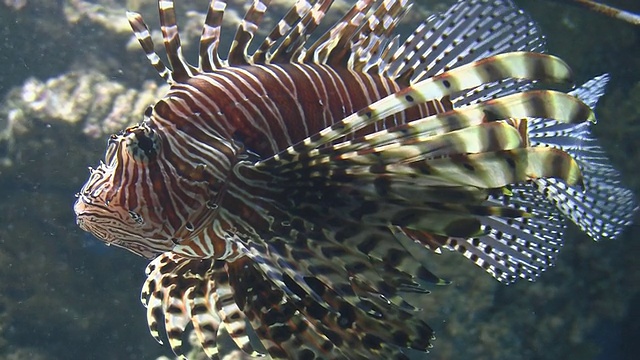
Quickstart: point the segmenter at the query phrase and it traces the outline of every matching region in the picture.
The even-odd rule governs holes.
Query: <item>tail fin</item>
[[[631,224],[632,217],[638,208],[633,193],[622,186],[620,173],[613,167],[605,152],[590,132],[592,123],[568,124],[546,119],[534,119],[529,126],[530,143],[535,146],[548,146],[562,149],[575,158],[583,173],[585,190],[572,189],[562,182],[555,179],[535,179],[538,190],[557,206],[562,213],[596,241],[606,238],[617,238],[625,227]],[[604,93],[604,89],[610,77],[605,74],[594,78],[570,93],[594,109],[597,101]]]

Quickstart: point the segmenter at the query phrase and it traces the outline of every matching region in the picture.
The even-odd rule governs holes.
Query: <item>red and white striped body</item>
[[[619,235],[635,209],[634,198],[621,186],[598,146],[582,147],[591,140],[582,123],[595,120],[592,110],[572,94],[546,90],[526,91],[532,81],[569,82],[570,70],[560,59],[539,53],[543,44],[536,26],[508,0],[461,0],[445,13],[426,20],[401,45],[392,32],[411,5],[405,0],[360,0],[315,43],[306,43],[333,1],[297,1],[250,56],[247,50],[270,1],[253,1],[239,27],[226,60],[219,59],[218,50],[225,2],[211,0],[202,34],[198,68],[184,61],[172,1],[159,0],[160,17],[170,70],[155,52],[149,31],[139,14],[129,13],[129,20],[151,64],[171,86],[166,96],[147,109],[142,122],[110,138],[104,162],[92,171],[74,206],[79,226],[105,241],[154,260],[148,267],[142,294],[152,335],[160,341],[159,320],[163,320],[171,348],[180,356],[183,331],[191,322],[208,357],[225,355],[215,339],[228,335],[245,354],[298,359],[407,359],[406,350],[428,351],[434,333],[404,296],[406,292],[426,293],[429,284],[446,284],[427,269],[426,251],[444,248],[458,251],[499,280],[508,284],[519,278],[534,279],[553,262],[562,242],[566,216],[595,238]],[[598,96],[576,94],[589,102]],[[252,331],[260,341],[250,341]]]

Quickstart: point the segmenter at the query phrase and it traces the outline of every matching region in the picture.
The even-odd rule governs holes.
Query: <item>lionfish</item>
[[[571,71],[561,59],[543,53],[544,41],[537,26],[509,0],[460,0],[444,13],[426,19],[404,40],[394,33],[402,17],[412,9],[408,0],[359,0],[320,36],[315,33],[333,0],[297,0],[261,42],[252,42],[271,0],[252,0],[233,38],[226,60],[218,56],[225,1],[211,0],[200,40],[198,67],[183,58],[173,1],[158,0],[161,28],[170,69],[156,53],[148,28],[139,13],[128,12],[128,20],[153,67],[171,85],[167,95],[145,111],[143,121],[109,138],[104,161],[93,169],[74,206],[78,225],[106,242],[151,259],[141,294],[151,333],[160,344],[162,327],[174,352],[183,357],[182,338],[187,326],[192,326],[206,354],[213,359],[225,356],[220,340],[229,339],[247,355],[297,359],[407,359],[410,349],[426,353],[432,345],[433,331],[406,295],[427,293],[435,286],[449,283],[428,270],[429,253],[445,249],[456,250],[503,283],[535,278],[551,265],[561,244],[567,218],[595,239],[616,237],[630,221],[636,203],[588,130],[595,118],[592,109],[603,90],[606,74],[569,93],[532,88],[535,82],[570,83]]]

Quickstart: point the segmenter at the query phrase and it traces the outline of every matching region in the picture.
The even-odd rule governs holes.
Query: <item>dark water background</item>
[[[72,22],[69,13],[85,11],[87,4],[77,0],[44,1],[28,0],[22,9],[19,1],[0,2],[0,132],[5,129],[0,142],[0,359],[154,359],[161,355],[171,355],[169,348],[157,345],[147,332],[144,310],[138,299],[146,261],[122,250],[108,248],[77,228],[71,208],[76,193],[87,177],[86,166],[95,165],[103,155],[105,136],[92,137],[77,123],[62,122],[37,113],[15,121],[15,98],[19,98],[29,77],[44,81],[75,71],[95,70],[105,75],[105,80],[138,90],[144,80],[157,78],[139,51],[125,50],[131,35],[112,30],[98,17],[85,15]],[[510,287],[502,286],[456,254],[444,254],[434,260],[442,275],[455,281],[453,285],[428,296],[428,312],[438,336],[431,359],[636,359],[640,351],[639,311],[637,305],[640,301],[639,228],[638,215],[635,222],[619,240],[596,243],[572,231],[556,265],[534,284],[522,282]],[[549,52],[561,56],[575,71],[577,84],[608,71],[612,80],[596,111],[600,122],[594,130],[624,176],[626,185],[640,194],[640,28],[563,4],[539,0],[521,0],[516,2],[532,15],[547,36]],[[99,10],[87,10],[91,14],[118,12],[125,7],[151,9],[154,1],[126,1],[103,0]],[[638,0],[610,1],[610,4],[640,13]],[[181,1],[191,9],[206,10],[206,1]],[[418,8],[436,8],[445,1],[431,1]],[[147,10],[145,18],[156,27],[155,13]],[[405,23],[405,31],[414,27]]]

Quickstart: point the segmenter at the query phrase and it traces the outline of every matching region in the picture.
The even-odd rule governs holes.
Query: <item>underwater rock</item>
[[[8,7],[9,7],[15,10],[20,10],[26,6],[27,4],[27,0],[4,0],[4,4]]]
[[[123,15],[125,9],[118,7],[114,7],[113,1],[109,4],[102,4],[94,2],[90,2],[79,0],[68,0],[64,3],[63,7],[66,18],[71,24],[75,24],[85,18],[102,26],[115,33],[126,33],[130,31],[130,27],[126,19]]]
[[[16,137],[25,135],[34,128],[55,126],[56,123],[64,123],[76,128],[90,138],[103,138],[141,120],[144,109],[165,92],[168,86],[159,86],[153,81],[146,81],[140,90],[130,89],[118,82],[109,80],[105,75],[94,71],[87,72],[70,72],[43,82],[31,77],[19,88],[13,89],[0,105],[0,147],[6,150],[0,157],[4,159],[0,162],[6,166],[11,164],[12,154],[16,153]]]

